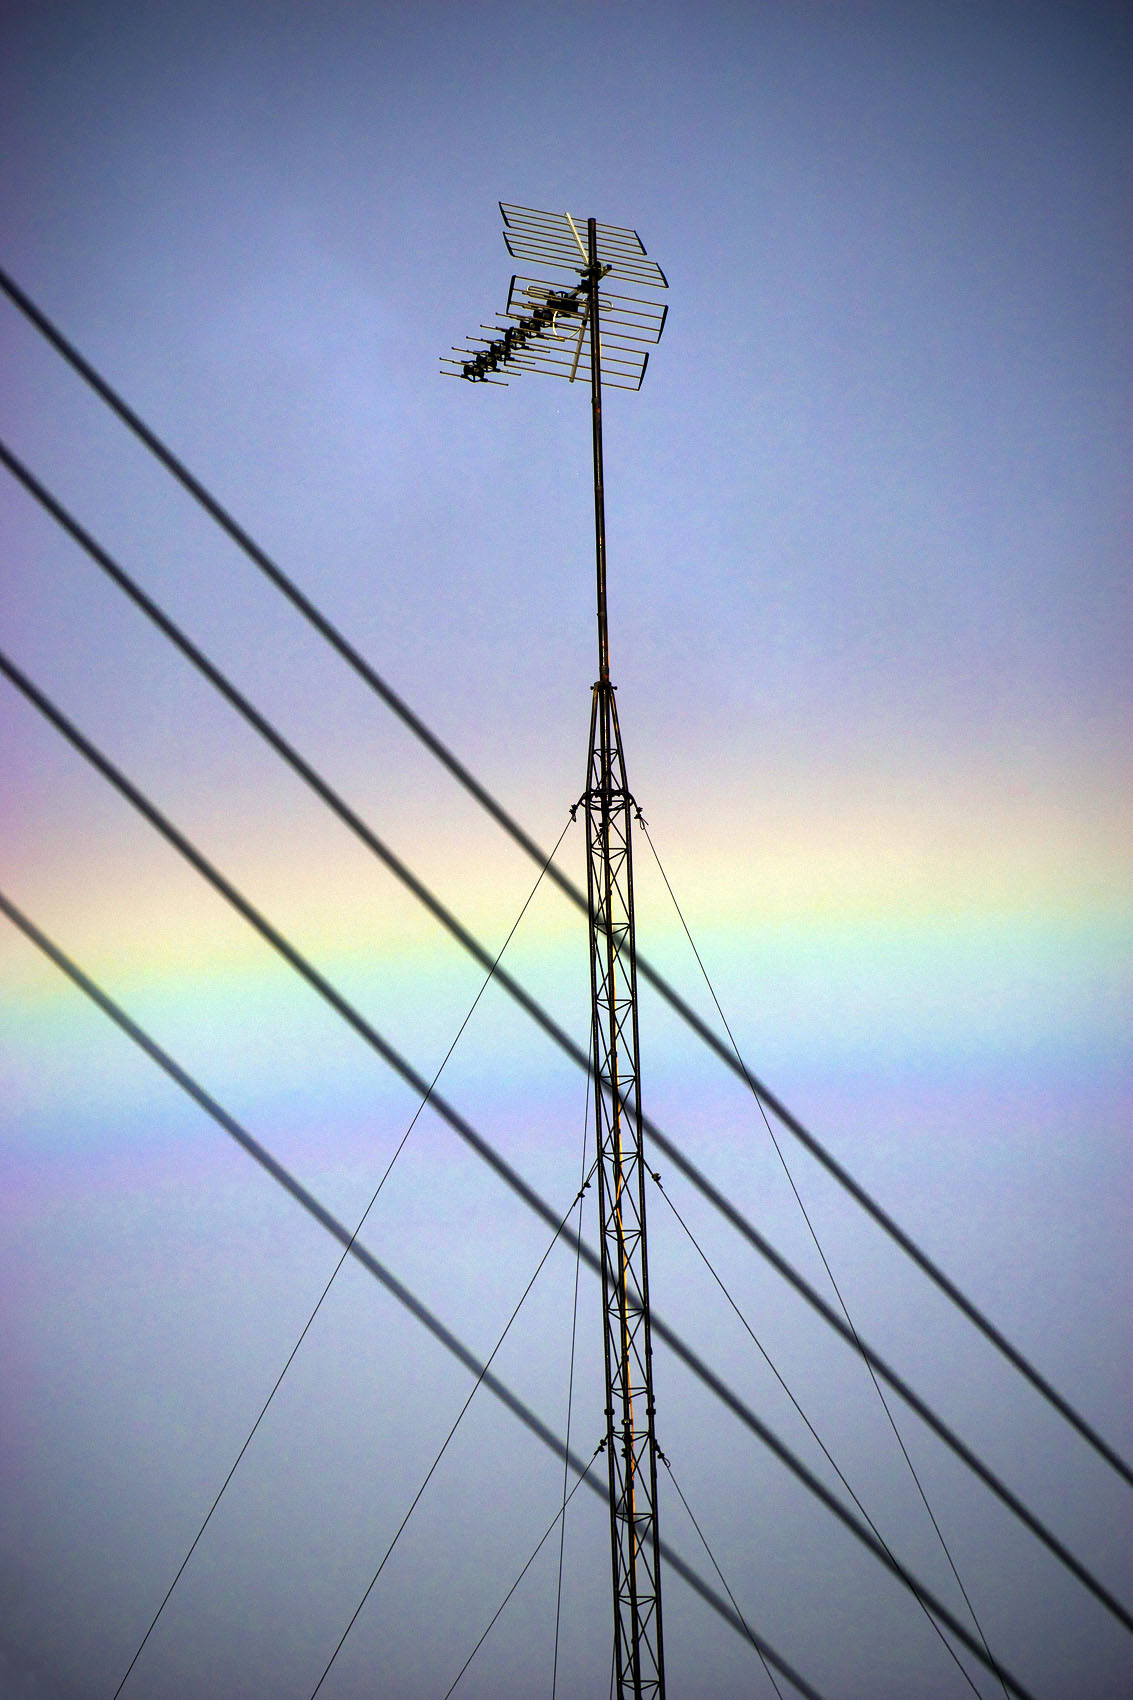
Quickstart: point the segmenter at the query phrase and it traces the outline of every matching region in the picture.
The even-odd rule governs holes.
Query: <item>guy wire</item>
[[[1007,1692],[971,1599],[965,1586],[871,1362],[864,1349],[842,1293],[767,1115],[759,1094],[745,1068],[744,1076],[758,1108],[774,1149],[852,1336],[857,1353],[864,1364],[940,1545],[995,1674],[999,1679],[1006,1700]],[[738,1061],[743,1068],[742,1058],[733,1034],[643,817],[639,814],[638,819],[682,927]],[[937,1624],[937,1633],[974,1690],[974,1685]],[[870,1525],[874,1526],[855,1495],[849,1491]],[[839,1470],[839,1477],[848,1488]]]
[[[55,727],[263,937],[402,1079],[422,1093],[426,1085],[418,1071],[302,955],[136,787],[114,766],[7,656],[0,652],[0,670]],[[780,1460],[904,1586],[923,1597],[943,1623],[982,1661],[988,1663],[987,1655],[954,1614],[900,1564],[755,1413],[674,1330],[654,1314],[653,1331]],[[552,1225],[558,1220],[551,1208],[485,1138],[439,1094],[433,1094],[432,1107],[530,1208]],[[599,1257],[588,1246],[583,1253],[592,1269],[600,1268]],[[1108,1601],[1113,1598],[1095,1581],[1091,1590]],[[1028,1693],[1016,1679],[1006,1678],[1020,1696]],[[1111,1609],[1121,1616],[1125,1610],[1114,1600]]]
[[[94,1004],[245,1151],[261,1168],[340,1244],[349,1244],[352,1234],[332,1213],[204,1090],[172,1057],[0,891],[0,910]],[[497,1399],[557,1458],[567,1457],[576,1475],[588,1475],[587,1461],[567,1451],[565,1444],[524,1401],[482,1363],[435,1314],[393,1275],[365,1245],[355,1238],[350,1253],[468,1372],[481,1379]],[[754,1639],[784,1676],[797,1687],[806,1700],[824,1700],[824,1696],[766,1641],[757,1637],[718,1593],[674,1551],[662,1543],[663,1560],[731,1627],[749,1641]],[[607,1489],[588,1476],[587,1487],[608,1504]]]

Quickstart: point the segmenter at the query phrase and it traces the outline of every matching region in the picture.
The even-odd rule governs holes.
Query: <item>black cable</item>
[[[879,1541],[891,1552],[880,1531],[746,1318],[663,1185],[658,1173],[653,1173],[651,1177],[685,1234],[778,1383],[865,1521]],[[974,1692],[978,1693],[972,1680],[926,1605],[921,1601],[921,1608],[936,1634]],[[672,1475],[671,1467],[661,1453],[663,1461]],[[991,1658],[990,1650],[984,1637],[984,1646]],[[674,1486],[681,1492],[674,1475]]]
[[[414,892],[448,927],[450,931],[454,931],[462,943],[476,955],[478,960],[487,960],[487,955],[477,943],[460,925],[451,914],[440,905],[415,877],[401,861],[381,843],[365,824],[361,821],[323,780],[283,738],[278,733],[273,726],[262,717],[247,700],[226,678],[196,647],[147,595],[127,573],[116,563],[70,514],[66,511],[34,476],[7,448],[4,444],[0,441],[0,458],[12,473],[56,520],[84,549],[100,567],[147,615],[157,626],[188,658],[204,675],[238,710],[253,726],[284,758],[316,792],[356,833],[371,849],[375,851]],[[508,984],[508,989],[526,1005],[530,1013],[533,1001],[529,999],[523,991],[499,966],[502,950],[489,966],[489,980],[495,974],[504,983]],[[642,818],[641,823],[649,841],[651,849],[660,871],[672,898],[684,926],[684,918],[677,904],[666,874],[660,862],[656,848],[649,836],[647,828]],[[867,1522],[876,1535],[881,1538],[878,1531],[861,1504],[860,1500],[853,1493],[841,1472],[837,1470],[838,1466],[834,1465],[836,1472],[849,1492],[855,1504],[865,1517]],[[145,1642],[160,1616],[169,1595],[168,1593],[146,1635],[135,1656],[135,1661],[144,1646]],[[197,1543],[195,1539],[193,1544],[170,1588],[170,1595]],[[403,1139],[402,1144],[408,1136],[427,1098],[422,1100],[417,1113],[414,1117]],[[566,826],[548,860],[552,861],[565,834]],[[215,1503],[197,1536],[198,1541],[216,1507]],[[562,1557],[562,1538],[565,1534],[565,1524],[560,1533],[560,1569]],[[546,870],[546,863],[540,871],[539,879],[536,883],[536,890]],[[688,935],[690,942],[699,963],[701,960],[690,935]],[[251,1439],[250,1435],[237,1459],[238,1463]],[[780,1156],[780,1160],[783,1161],[781,1153],[772,1132],[771,1136],[776,1149]],[[471,1014],[471,1010],[456,1037],[459,1038]],[[556,1667],[557,1665],[558,1621],[556,1617]],[[434,1078],[430,1090],[434,1087],[441,1071],[439,1069],[437,1074]],[[536,1004],[534,1008],[537,1017],[543,1013]],[[853,1331],[853,1323],[847,1313],[847,1321]],[[967,1596],[964,1591],[962,1583],[960,1583],[961,1590],[967,1602]],[[973,1611],[972,1615],[978,1629],[980,1627]],[[709,981],[709,988],[715,999],[715,994]],[[280,1382],[286,1372],[286,1366],[280,1377]],[[568,1415],[568,1433],[567,1438],[569,1444],[569,1412]],[[128,1678],[129,1670],[133,1668],[133,1660],[126,1674]],[[573,1371],[573,1341],[572,1343],[572,1373]],[[947,1553],[947,1547],[945,1549],[947,1555],[951,1564],[951,1555]],[[481,994],[488,981],[487,979],[481,989]],[[305,1336],[307,1329],[305,1328],[300,1340]],[[316,1313],[322,1301],[321,1298],[316,1308]],[[273,1394],[269,1396],[269,1405],[274,1394],[274,1389]],[[224,1485],[231,1479],[231,1472]],[[525,912],[527,905],[525,902],[524,909],[521,913]],[[688,933],[687,924],[685,926],[686,936]],[[798,1200],[797,1188],[794,1194]],[[937,1527],[935,1519],[933,1517],[934,1527]],[[384,1181],[385,1176],[379,1186],[379,1190]],[[823,1255],[819,1245],[819,1255]],[[836,1284],[834,1282],[836,1294],[838,1291]],[[308,1324],[314,1320],[313,1314]],[[702,972],[706,973],[701,962]],[[812,1238],[815,1232],[811,1227]],[[802,1208],[801,1198],[799,1200],[800,1208]],[[392,1161],[396,1161],[397,1152]],[[554,1690],[554,1673],[553,1675],[553,1692]],[[805,1208],[802,1214],[806,1217]],[[841,1296],[839,1292],[838,1296],[841,1303]],[[912,1469],[911,1460],[908,1466]],[[788,1171],[788,1179],[792,1179]],[[333,1274],[330,1281],[333,1282],[334,1276]],[[223,1494],[224,1488],[223,1486],[220,1493]],[[941,1633],[937,1626],[937,1634]],[[922,1609],[928,1610],[922,1604]],[[827,1260],[823,1257],[824,1265]],[[289,1357],[288,1365],[292,1362]],[[402,1146],[398,1146],[399,1153]],[[806,1219],[810,1227],[809,1218]],[[298,1351],[298,1344],[294,1350]],[[478,994],[477,1001],[478,1003],[480,994]],[[829,1274],[829,1265],[826,1265]],[[826,1448],[822,1447],[823,1451],[826,1452]],[[219,1503],[219,1494],[216,1502]],[[908,1462],[907,1451],[905,1455]],[[566,1490],[564,1481],[564,1494]],[[929,1513],[932,1517],[931,1507]],[[845,1311],[844,1302],[842,1309]],[[792,1401],[797,1406],[797,1401]],[[728,1025],[725,1020],[725,1028]],[[343,1258],[347,1255],[343,1252]],[[792,1187],[795,1185],[791,1180]],[[956,1568],[953,1566],[954,1574]],[[509,940],[512,935],[509,933]],[[721,1011],[721,1018],[724,1018]],[[804,1414],[804,1421],[807,1420]],[[807,1426],[811,1427],[808,1421]],[[902,1443],[902,1450],[905,1450]],[[827,1451],[826,1456],[830,1457]],[[731,1036],[729,1028],[729,1038]],[[329,1292],[329,1282],[327,1290]],[[914,1470],[914,1480],[916,1478]],[[123,1682],[127,1679],[123,1677]],[[856,1331],[854,1331],[855,1336],[856,1340]],[[235,1470],[236,1464],[232,1469]],[[515,930],[513,926],[512,933]],[[831,1279],[833,1284],[833,1275]],[[258,1428],[258,1419],[256,1425]],[[892,1418],[890,1414],[890,1422]],[[811,1432],[814,1432],[812,1427]]]
[[[920,1419],[1016,1518],[1127,1628],[1133,1631],[1133,1615],[1026,1505],[874,1348],[859,1335],[856,1339],[844,1321],[784,1257],[675,1147],[670,1146],[669,1153],[678,1169],[695,1182],[740,1233],[819,1316],[877,1371]],[[654,1129],[654,1141],[663,1151],[670,1143]]]
[[[491,955],[270,724],[36,480],[0,442],[0,459],[98,564],[160,628],[347,825],[424,904],[483,967],[492,965]],[[677,1168],[818,1313],[861,1354],[872,1372],[880,1374],[939,1437],[1074,1575],[1112,1610],[1111,1598],[1086,1568],[909,1387],[897,1373],[833,1310],[653,1121],[644,1111],[640,1117],[645,1132]],[[506,970],[498,969],[498,981],[569,1057],[589,1074],[589,1056]],[[762,1105],[757,1084],[745,1073],[744,1077]],[[1128,1628],[1133,1620],[1117,1611]]]
[[[966,1587],[960,1575],[952,1554],[928,1497],[880,1384],[877,1374],[862,1351],[859,1334],[812,1221],[759,1096],[745,1069],[745,1078],[759,1111],[775,1152],[834,1293],[843,1316],[871,1380],[873,1387],[897,1442],[898,1446],[951,1571],[982,1643],[994,1668],[995,1663],[987,1638]],[[687,940],[698,965],[738,1063],[743,1067],[742,1056],[697,946],[693,938],[684,915],[643,816],[638,810],[637,818],[651,850],[655,862]],[[746,1327],[746,1322],[702,1252],[699,1252],[706,1264]],[[966,1672],[937,1626],[937,1632],[974,1690]],[[748,1331],[762,1353],[762,1348],[749,1327]],[[866,1515],[856,1495],[852,1496],[859,1509]],[[848,1484],[839,1470],[838,1476],[848,1488]],[[877,1533],[875,1526],[867,1515],[867,1520]],[[691,1233],[686,1226],[686,1232],[692,1240]],[[663,1192],[659,1178],[656,1182]],[[678,1213],[678,1218],[685,1227],[683,1220]],[[788,1391],[792,1403],[796,1403]],[[811,1427],[804,1415],[803,1420]]]
[[[0,652],[0,670],[84,757],[272,947],[420,1097],[429,1091],[426,1079],[260,913],[178,829],[113,765],[4,653]],[[440,1093],[429,1094],[430,1105],[549,1226],[557,1220],[555,1213],[519,1175]]]
[[[565,1512],[578,1489],[587,1477],[583,1476],[577,1479],[550,1523],[460,1669],[445,1695],[443,1700],[449,1700],[469,1666],[517,1589],[555,1527],[565,1522]],[[605,1446],[604,1437],[596,1449],[587,1467],[588,1472]]]
[[[399,1281],[332,1213],[204,1090],[194,1079],[0,890],[0,908],[22,933],[45,955],[240,1146],[418,1320],[475,1376],[482,1380],[511,1411],[560,1459],[564,1456],[563,1442],[494,1374],[482,1375],[485,1365]],[[570,1453],[570,1466],[580,1474],[586,1467],[585,1459]]]
[[[1,651],[0,670],[110,783],[142,814],[354,1029],[419,1094],[427,1089],[423,1078],[225,878],[106,757],[101,754]],[[655,1312],[651,1329],[736,1416],[740,1419],[912,1594],[919,1596],[981,1663],[988,1664],[987,1656],[962,1623],[897,1561],[756,1415]],[[551,1208],[496,1151],[439,1093],[430,1096],[432,1107],[532,1210],[553,1227],[558,1219]],[[594,1272],[600,1272],[600,1258],[588,1245],[581,1252]],[[1005,1673],[1005,1678],[1021,1697],[1027,1692]]]
[[[39,481],[1,440],[0,461],[94,562],[347,827],[364,844],[483,968],[494,972],[497,981],[521,1007],[584,1071],[589,1067],[587,1055],[510,973],[495,964],[492,955],[471,933],[275,727],[136,582]],[[553,873],[554,850],[541,865],[540,877]]]
[[[483,1372],[476,1378],[442,1444],[436,1454],[355,1609],[350,1618],[310,1696],[310,1700],[315,1700],[399,1540],[429,1484],[512,1326],[576,1206],[580,1204],[589,1179],[584,1177],[582,1186],[566,1213],[562,1217],[537,1265],[485,1362]]]
[[[45,955],[255,1161],[340,1244],[349,1246],[350,1254],[471,1373],[560,1460],[566,1458],[577,1475],[585,1475],[590,1465],[568,1448],[525,1402],[484,1366],[480,1360],[358,1240],[328,1210],[186,1072],[85,973],[0,891],[0,910]],[[661,1543],[662,1557],[719,1616],[746,1639],[755,1641],[779,1671],[810,1700],[824,1700],[769,1643],[756,1636],[731,1608],[686,1562]],[[587,1485],[608,1504],[608,1492],[601,1484],[588,1479]]]
[[[421,1098],[407,1127],[327,1281],[222,1484],[191,1543],[115,1691],[113,1700],[118,1699],[222,1499],[318,1314],[404,1147],[492,978],[489,971],[431,1081],[427,1094]],[[513,937],[542,880],[541,873],[501,946],[497,963]],[[551,854],[555,855],[571,823],[569,818]]]
[[[535,862],[546,860],[537,844],[332,623],[110,385],[1,267],[0,288],[8,298],[262,573],[414,735]],[[585,898],[561,871],[552,870],[551,877],[561,889],[585,910]]]
[[[735,1597],[712,1551],[700,1525],[692,1511],[665,1454],[659,1450],[658,1454],[670,1478],[683,1506],[726,1593],[728,1598],[738,1615],[743,1616]],[[779,1700],[783,1700],[783,1696],[768,1662],[760,1655],[764,1670]]]
[[[525,830],[460,761],[208,491],[1,267],[0,289],[255,565],[380,699],[530,858],[541,865],[546,855]],[[744,1065],[739,1067],[730,1049],[648,961],[637,956],[638,973],[647,980],[727,1067],[757,1089],[763,1103],[966,1317],[1118,1474],[1133,1486],[1133,1469],[958,1287],[768,1087]],[[550,868],[550,878],[584,914],[588,901],[579,887],[558,869]]]

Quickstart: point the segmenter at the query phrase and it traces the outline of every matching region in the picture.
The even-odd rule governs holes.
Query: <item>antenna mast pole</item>
[[[588,220],[588,317],[591,366],[599,677],[593,688],[586,808],[593,1045],[604,1324],[604,1348],[617,1700],[664,1700],[664,1681],[655,1434],[641,1114],[636,960],[630,819],[636,806],[627,785],[614,693],[609,671],[601,404],[600,277],[594,219]]]
[[[599,331],[599,283],[602,273],[597,257],[596,221],[591,217],[587,223],[587,314],[590,330],[591,366],[591,391],[596,560],[596,598],[600,681],[609,681],[609,658],[606,585],[606,543],[605,534],[601,383],[601,351]]]
[[[599,319],[606,318],[606,385],[636,391],[644,378],[649,346],[660,341],[667,311],[635,296],[598,292],[605,277],[664,290],[668,282],[633,230],[587,221],[586,245],[572,216],[501,203],[508,254],[570,272],[577,281],[567,286],[518,276],[512,278],[504,325],[481,325],[490,334],[442,358],[451,375],[476,383],[501,383],[526,370],[580,381],[589,357],[592,414],[599,677],[593,687],[586,791],[588,904],[603,1304],[603,1332],[617,1700],[665,1700],[655,1430],[646,1231],[631,837],[636,804],[628,788],[609,663],[602,437],[603,350]]]

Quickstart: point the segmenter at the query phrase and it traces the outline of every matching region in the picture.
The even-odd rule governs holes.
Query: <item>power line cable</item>
[[[488,952],[441,902],[383,842],[225,676],[9,450],[0,441],[0,460],[96,563],[115,582],[352,831],[386,865],[472,955],[546,1032],[589,1075],[589,1058],[530,994],[491,958]],[[757,1089],[745,1070],[744,1077],[752,1092],[843,1312],[846,1326],[835,1325],[863,1357],[908,1466],[955,1575],[955,1566],[876,1377],[875,1366],[880,1361],[865,1347],[853,1323],[767,1117]],[[739,1066],[744,1067],[738,1049],[640,812],[638,817],[732,1043]],[[701,1184],[697,1170],[673,1147],[649,1116],[642,1114],[643,1128],[714,1203],[712,1191]],[[745,1222],[742,1230],[759,1251],[763,1249]],[[989,1476],[982,1477],[998,1493],[998,1487]],[[830,1317],[820,1304],[818,1311],[829,1323]],[[811,1294],[799,1286],[799,1290],[814,1303]]]
[[[394,1298],[560,1460],[566,1458],[577,1475],[586,1475],[588,1462],[571,1451],[521,1398],[482,1364],[481,1360],[360,1241],[333,1214],[253,1137],[0,890],[0,910],[46,956],[260,1166],[280,1186],[354,1257]],[[663,1560],[735,1631],[759,1646],[779,1671],[809,1700],[824,1699],[769,1643],[754,1634],[718,1593],[662,1541]],[[608,1489],[588,1477],[587,1486],[608,1505]]]
[[[1091,1592],[1133,1630],[1132,1616],[1042,1522],[867,1343],[856,1333],[643,1111],[641,1119],[645,1131],[658,1147],[815,1311],[880,1373],[924,1422]],[[226,882],[216,883],[215,872],[138,792],[6,658],[0,667],[29,699],[226,898],[343,1017],[417,1090],[423,1089],[392,1060],[396,1053],[370,1028],[364,1031],[351,1007],[286,944]],[[223,676],[201,655],[202,670],[215,675],[218,687],[265,736],[356,832],[413,888],[484,966],[491,965],[491,956],[400,862]],[[547,1033],[579,1066],[589,1070],[589,1057],[556,1022],[502,967],[495,977],[534,1017]],[[98,558],[106,553],[67,515],[67,529]],[[112,575],[132,583],[122,569],[106,557]],[[179,634],[186,653],[196,653],[188,639]],[[15,460],[0,444],[0,459]],[[137,600],[150,601],[137,589]]]
[[[0,668],[25,696],[167,840],[355,1030],[419,1094],[426,1084],[414,1067],[303,957],[171,822],[43,695],[10,659],[0,651]],[[983,1663],[988,1663],[986,1654],[962,1623],[863,1526],[678,1334],[653,1313],[652,1331],[789,1469],[911,1593],[922,1598],[945,1625]],[[485,1139],[438,1093],[432,1094],[432,1107],[532,1210],[553,1226],[558,1219],[552,1209]],[[601,1268],[599,1256],[587,1245],[582,1253],[595,1273]],[[1014,1678],[1003,1675],[1019,1695],[1027,1695]]]
[[[531,1018],[583,1069],[589,1068],[587,1055],[512,975],[495,962],[492,954],[429,888],[254,705],[75,518],[0,439],[0,461],[103,573],[112,581],[361,842],[374,854],[473,958],[482,969],[486,969]],[[554,850],[541,864],[540,877],[554,874]]]
[[[356,1240],[367,1220],[384,1186],[492,978],[489,971],[431,1081],[427,1093],[420,1098],[412,1117],[347,1243],[343,1247],[338,1259],[251,1428],[140,1641],[114,1693],[113,1700],[118,1700],[125,1686],[236,1472],[261,1425]],[[541,873],[508,933],[497,958],[498,963],[523,918],[542,880]],[[571,823],[569,817],[551,855],[556,854]]]
[[[580,1205],[590,1177],[584,1177],[578,1193],[567,1211],[562,1217],[536,1267],[485,1362],[483,1371],[475,1380],[441,1446],[436,1454],[355,1609],[351,1616],[310,1696],[310,1700],[315,1700],[378,1580],[419,1503],[491,1366],[565,1227],[576,1207]]]
[[[986,1487],[1127,1629],[1133,1629],[1133,1615],[928,1404],[881,1354],[860,1336],[856,1340],[843,1319],[761,1233],[697,1170],[702,1190],[753,1247],[822,1319],[879,1373],[909,1407],[948,1448]],[[686,1174],[695,1167],[674,1147],[670,1150],[677,1168]],[[663,1151],[667,1142],[654,1131],[654,1140]]]
[[[449,1700],[466,1671],[537,1557],[546,1541],[557,1525],[561,1527],[565,1520],[565,1512],[578,1489],[587,1477],[583,1476],[578,1478],[565,1496],[561,1505],[473,1648],[444,1696],[444,1700]],[[587,1467],[588,1473],[607,1443],[604,1436],[596,1448]],[[557,1622],[556,1618],[556,1653],[557,1649]]]
[[[1,267],[0,288],[18,309],[240,549],[378,697],[530,858],[541,864],[546,855],[509,811],[501,804],[209,492]],[[1133,1485],[1133,1469],[980,1309],[764,1083],[736,1058],[727,1045],[644,957],[637,956],[638,973],[648,981],[727,1067],[754,1087],[767,1108],[1031,1385],[1128,1484]],[[584,914],[588,908],[584,892],[560,870],[552,868],[549,876]]]
[[[857,1329],[810,1216],[806,1208],[795,1180],[778,1141],[759,1096],[745,1069],[745,1075],[749,1088],[759,1110],[767,1132],[810,1236],[829,1280],[843,1316],[864,1363],[877,1396],[936,1536],[977,1632],[994,1668],[994,1659],[981,1624],[934,1511],[881,1386],[876,1373],[865,1354],[861,1352],[861,1344]],[[699,950],[693,938],[682,910],[643,816],[638,809],[637,818],[648,843],[658,869],[689,944],[692,950],[718,1014],[730,1041],[737,1061],[743,1067],[742,1057]],[[727,1298],[733,1302],[701,1250],[700,1254]],[[866,1515],[856,1495],[852,1495],[856,1505]],[[959,1661],[953,1649],[949,1647],[949,1651],[959,1666]],[[947,1647],[947,1642],[937,1627],[937,1631]],[[838,1470],[839,1477],[848,1488],[844,1478]],[[748,1331],[754,1341],[756,1337],[748,1327]],[[733,1304],[733,1308],[739,1316],[738,1308]],[[691,1233],[686,1226],[686,1231],[692,1240]],[[866,1517],[872,1527],[876,1529],[871,1520]],[[655,1177],[660,1188],[660,1177]],[[763,1348],[755,1341],[761,1352]],[[678,1219],[684,1224],[678,1213]]]
[[[651,1177],[685,1234],[778,1383],[865,1521],[879,1541],[889,1549],[879,1529],[746,1318],[663,1185],[659,1174],[653,1172]],[[927,1607],[922,1600],[921,1607],[935,1632],[972,1689],[978,1694],[974,1684]],[[671,1475],[671,1467],[661,1454]],[[984,1646],[991,1655],[985,1639]]]
[[[209,882],[359,1034],[418,1094],[426,1087],[423,1078],[296,949],[292,946],[105,756],[101,754],[1,651],[0,670]],[[734,1413],[777,1456],[914,1595],[921,1598],[985,1665],[989,1659],[962,1624],[849,1512],[756,1415],[656,1313],[652,1320],[653,1330]],[[557,1220],[552,1209],[440,1094],[432,1094],[432,1106],[525,1203],[551,1225]],[[594,1271],[600,1270],[599,1257],[587,1246],[582,1253]],[[1092,1591],[1107,1599],[1112,1598],[1096,1582]],[[1118,1616],[1125,1610],[1114,1600]]]

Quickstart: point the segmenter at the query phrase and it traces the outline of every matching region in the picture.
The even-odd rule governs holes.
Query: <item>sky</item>
[[[503,309],[510,276],[498,200],[632,225],[668,277],[669,320],[641,391],[604,404],[612,665],[631,787],[650,828],[635,844],[639,948],[715,1026],[713,991],[747,1062],[1118,1451],[1130,1458],[1130,962],[1129,7],[1017,3],[481,4],[6,4],[0,14],[0,264],[506,806],[575,879],[595,651],[589,421],[584,393],[530,374],[501,390],[442,381],[440,359]],[[4,1500],[0,1558],[0,1697],[109,1700],[335,1266],[335,1243],[18,932],[0,917]],[[492,1352],[551,1235],[362,1042],[2,678],[0,888],[305,1186],[353,1228],[412,1122],[362,1239],[480,1357]],[[578,1189],[589,1108],[581,1074],[483,974],[2,470],[0,647],[428,1079],[452,1102],[563,1215]],[[509,967],[585,1045],[589,979],[584,921],[100,404],[7,300],[0,298],[0,438],[486,945]],[[131,1700],[308,1696],[470,1391],[471,1377],[360,1266],[339,1274],[122,1693]],[[661,1344],[655,1362],[663,1536],[715,1582],[676,1481],[745,1617],[829,1700],[973,1692],[919,1609]],[[751,1328],[893,1549],[959,1614],[965,1606],[865,1370],[672,1166],[654,1155],[664,1188],[648,1198],[655,1308],[823,1479],[838,1483],[746,1331]],[[996,1355],[780,1129],[783,1156],[857,1327],[1113,1593],[1133,1601],[1130,1489]],[[469,1407],[320,1693],[441,1699],[559,1508],[562,1466],[482,1388]],[[1126,1693],[1126,1632],[894,1399],[892,1412],[991,1649],[1040,1700]],[[641,993],[643,1099],[650,1116],[825,1295],[828,1279],[754,1100],[651,992]],[[606,1693],[611,1645],[607,1514],[583,1489],[566,1514],[557,1693]],[[566,1427],[576,1264],[562,1244],[551,1252],[492,1366],[556,1433]],[[552,1693],[558,1535],[547,1542],[455,1691],[467,1699]],[[753,1652],[674,1576],[665,1580],[666,1663],[672,1700],[774,1693]],[[599,1292],[580,1274],[570,1440],[587,1457],[603,1434]]]

